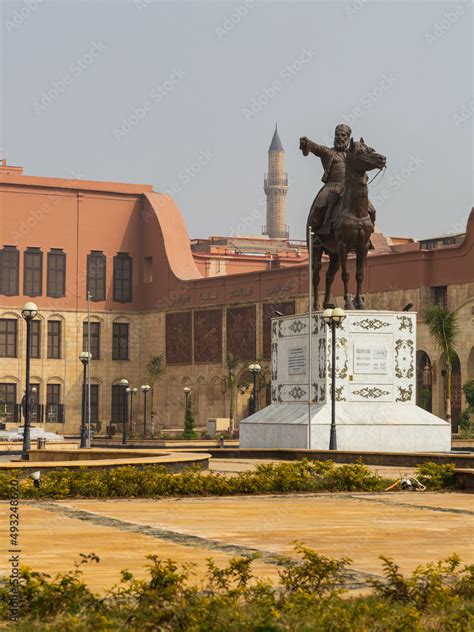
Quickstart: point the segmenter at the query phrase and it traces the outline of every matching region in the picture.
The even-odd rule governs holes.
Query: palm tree
[[[232,353],[228,353],[226,357],[227,376],[229,391],[230,400],[229,413],[229,421],[230,431],[234,430],[234,404],[235,392],[237,380],[237,371],[239,363],[236,357]]]
[[[156,383],[158,379],[163,373],[165,369],[163,353],[155,356],[151,356],[149,361],[147,365],[147,370],[148,380],[151,387],[150,399],[151,411],[151,424],[152,434],[154,434],[154,424],[153,420],[154,416],[153,410],[154,392],[154,388]]]
[[[446,406],[446,417],[447,421],[451,422],[451,384],[452,362],[455,356],[455,352],[454,345],[459,332],[459,328],[456,314],[439,305],[434,305],[427,309],[425,315],[425,320],[431,336],[434,340],[439,348],[444,351],[447,371]]]

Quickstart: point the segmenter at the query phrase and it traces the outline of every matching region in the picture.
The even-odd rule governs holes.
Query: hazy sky
[[[294,238],[303,238],[307,213],[320,184],[322,169],[314,155],[304,159],[297,146],[301,134],[319,142],[331,142],[334,124],[348,120],[355,135],[388,157],[388,167],[382,182],[378,177],[369,192],[377,208],[379,229],[388,234],[422,237],[463,230],[472,201],[473,156],[472,151],[473,76],[472,47],[472,5],[468,2],[309,1],[167,2],[144,0],[85,2],[25,0],[20,2],[2,1],[1,60],[1,154],[9,163],[23,165],[27,174],[154,184],[155,190],[172,192],[193,238],[215,234],[259,233],[266,216],[262,181],[267,167],[267,152],[276,120],[285,152],[290,183],[287,201],[287,222]]]

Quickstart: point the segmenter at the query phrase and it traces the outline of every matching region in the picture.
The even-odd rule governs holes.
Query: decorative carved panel
[[[208,362],[209,363],[220,363],[222,359],[222,313],[220,309],[212,310],[198,311],[194,312],[194,361],[200,363]]]
[[[255,306],[229,308],[227,311],[227,353],[232,353],[238,360],[251,360],[255,359],[256,353],[256,307]]]
[[[293,315],[295,312],[295,302],[291,301],[286,302],[263,304],[262,324],[263,330],[263,358],[269,358],[271,353],[271,319],[275,317],[275,311],[279,311],[284,315]]]
[[[166,360],[168,364],[192,364],[192,315],[190,311],[188,312],[166,313]]]

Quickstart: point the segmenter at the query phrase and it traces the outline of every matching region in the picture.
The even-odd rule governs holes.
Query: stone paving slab
[[[120,580],[120,570],[129,569],[140,579],[146,576],[145,567],[148,563],[147,554],[155,554],[164,559],[170,558],[180,563],[196,563],[195,576],[199,581],[204,577],[206,569],[206,560],[211,557],[222,566],[234,555],[185,546],[135,533],[131,534],[114,528],[100,526],[77,519],[72,519],[41,508],[23,504],[20,508],[20,532],[21,564],[53,576],[58,572],[73,570],[75,561],[79,561],[80,554],[96,553],[100,558],[100,564],[91,563],[83,566],[84,576],[88,585],[98,590],[108,589]],[[0,536],[0,575],[7,575],[10,569],[8,561],[8,534],[6,529],[2,529]],[[257,573],[276,581],[277,569],[257,560],[255,568]],[[0,520],[2,525],[8,524],[8,505],[3,501],[0,505]]]
[[[425,506],[447,510],[458,510],[462,512],[471,512],[474,520],[474,494],[443,492],[436,493],[426,492],[392,492],[389,494],[371,494],[370,499],[364,494],[353,494],[365,501],[374,500],[379,500],[385,503],[406,504],[407,502],[410,506],[417,507],[421,507]]]
[[[470,513],[472,496],[461,494],[431,494],[433,505],[443,507],[443,499],[449,498],[454,510],[440,511],[406,505],[414,495],[408,493],[402,496],[403,504],[397,503],[387,494],[389,502],[384,502],[380,495],[374,495],[375,499],[383,502],[372,502],[370,494],[365,501],[363,495],[333,494],[304,496],[209,498],[118,501],[68,501],[67,506],[144,525],[167,529],[186,535],[191,535],[245,547],[252,547],[275,554],[291,555],[294,541],[298,540],[324,554],[333,557],[352,557],[356,570],[379,574],[381,569],[378,556],[382,554],[394,557],[404,570],[412,570],[420,563],[436,560],[458,552],[466,563],[474,561],[474,518]],[[458,507],[465,508],[466,513],[457,513]]]

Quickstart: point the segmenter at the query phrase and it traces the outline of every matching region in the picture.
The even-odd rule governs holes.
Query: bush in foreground
[[[170,474],[164,467],[151,465],[140,468],[125,466],[108,470],[90,469],[86,467],[73,470],[62,469],[44,474],[40,488],[34,487],[32,479],[24,478],[20,481],[20,495],[24,498],[50,498],[59,499],[77,497],[112,498],[194,496],[220,496],[229,495],[339,491],[360,492],[381,492],[393,482],[373,472],[361,462],[337,467],[333,461],[316,461],[302,460],[285,463],[259,465],[255,471],[246,471],[232,477],[212,472],[203,472],[198,468],[191,468],[177,474]],[[429,489],[436,490],[454,487],[454,466],[426,463],[419,466],[417,477]],[[15,473],[1,473],[0,478],[0,499],[10,498],[10,482]]]
[[[383,558],[385,581],[373,580],[371,594],[351,597],[346,593],[350,560],[345,558],[338,560],[327,558],[299,544],[296,559],[281,558],[278,583],[274,586],[266,580],[255,577],[252,571],[253,558],[233,558],[222,568],[209,559],[205,580],[198,585],[192,581],[193,565],[178,566],[175,562],[150,555],[147,580],[137,580],[129,571],[122,571],[121,581],[102,596],[97,595],[85,585],[81,568],[82,563],[99,561],[95,555],[83,556],[73,571],[53,577],[22,568],[20,584],[21,615],[18,623],[6,623],[4,629],[25,631],[48,630],[66,630],[70,632],[86,630],[147,630],[199,632],[233,632],[254,631],[267,632],[336,630],[343,632],[354,630],[380,632],[389,630],[410,631],[431,631],[449,630],[463,632],[472,628],[474,621],[474,566],[462,566],[456,554],[444,561],[419,567],[409,577],[404,577],[392,560]],[[0,619],[5,622],[9,619],[9,588],[3,585],[0,589]]]
[[[35,488],[31,479],[23,479],[20,483],[20,495],[25,498],[112,497],[153,497],[258,494],[297,492],[340,491],[382,491],[390,482],[369,470],[364,464],[358,463],[338,467],[331,461],[315,461],[303,460],[285,463],[259,465],[255,471],[242,472],[233,477],[211,472],[204,473],[197,468],[191,468],[177,474],[168,473],[163,466],[146,466],[141,469],[131,466],[126,466],[105,470],[82,468],[73,470],[63,469],[46,473],[39,488]],[[9,482],[11,475],[1,474],[0,479],[0,498],[9,499]]]

